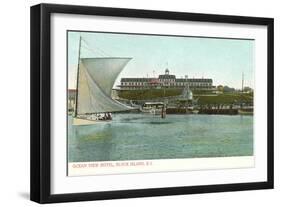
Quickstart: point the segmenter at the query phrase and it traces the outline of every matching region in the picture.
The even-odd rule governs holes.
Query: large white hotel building
[[[178,78],[174,75],[169,74],[169,69],[165,69],[165,74],[157,76],[159,77],[157,78],[121,78],[121,85],[118,87],[122,90],[131,90],[146,89],[157,88],[155,89],[168,88],[183,88],[188,85],[191,89],[200,90],[211,90],[215,89],[215,86],[213,86],[213,80],[208,78],[188,78],[186,75],[186,78]]]

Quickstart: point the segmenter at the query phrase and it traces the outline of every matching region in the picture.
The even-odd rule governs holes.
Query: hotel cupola
[[[166,67],[165,74],[161,75],[159,75],[159,80],[162,81],[166,81],[164,82],[169,81],[175,81],[176,77],[175,75],[170,75],[169,73],[169,69],[167,68]]]

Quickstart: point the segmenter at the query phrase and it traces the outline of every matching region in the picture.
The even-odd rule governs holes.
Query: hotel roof
[[[208,78],[187,78],[189,79],[181,78],[175,78],[175,81],[178,82],[187,82],[185,81],[192,82],[212,82],[212,79]],[[157,79],[157,80],[161,78],[121,78],[121,82],[147,82]]]

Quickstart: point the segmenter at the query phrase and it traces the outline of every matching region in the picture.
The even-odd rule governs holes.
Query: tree
[[[252,92],[253,90],[253,89],[247,86],[246,85],[243,89],[244,92]]]
[[[218,85],[217,88],[217,90],[223,92],[223,88],[225,88],[221,85]]]
[[[234,92],[235,90],[235,88],[231,88],[227,86],[224,86],[223,88],[223,92]]]

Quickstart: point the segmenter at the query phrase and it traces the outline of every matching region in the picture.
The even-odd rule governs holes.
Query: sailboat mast
[[[76,88],[75,108],[74,116],[76,117],[77,116],[78,102],[78,92],[79,76],[80,61],[81,47],[81,34],[79,40],[78,60],[77,73]]]

